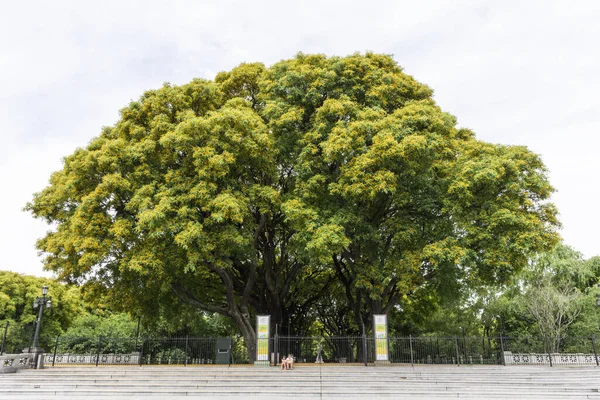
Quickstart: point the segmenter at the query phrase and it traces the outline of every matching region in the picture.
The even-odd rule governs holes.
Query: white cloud
[[[4,152],[0,159],[2,196],[0,203],[0,251],[4,257],[0,268],[40,274],[41,264],[33,247],[36,239],[43,235],[47,227],[20,210],[36,191],[42,190],[53,170],[60,168],[60,159],[98,134],[102,126],[115,123],[119,109],[148,89],[160,86],[166,80],[180,85],[198,76],[212,78],[217,71],[230,69],[241,62],[261,61],[270,64],[301,51],[339,55],[368,50],[392,54],[408,73],[431,86],[441,107],[457,116],[460,124],[472,128],[482,140],[511,144],[524,144],[541,155],[550,169],[550,180],[559,191],[554,198],[561,212],[566,242],[590,256],[600,253],[592,229],[600,224],[600,214],[593,211],[600,194],[595,155],[600,127],[600,79],[597,75],[600,3],[592,1],[420,1],[310,1],[294,2],[266,1],[107,1],[103,2],[47,1],[5,3],[0,18],[0,116]]]

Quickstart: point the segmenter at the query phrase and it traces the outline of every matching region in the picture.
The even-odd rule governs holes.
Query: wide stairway
[[[59,367],[40,370],[22,370],[16,373],[0,375],[0,400],[81,399],[119,400],[200,398],[205,399],[284,399],[288,398],[323,399],[342,399],[346,398],[367,399],[392,398],[421,399],[451,398],[470,399],[600,399],[600,367],[511,367],[491,366],[487,367],[401,366],[386,367],[332,366],[298,366],[288,372],[271,367],[236,366],[160,367]]]

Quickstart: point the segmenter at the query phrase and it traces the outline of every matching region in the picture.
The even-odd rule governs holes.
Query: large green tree
[[[433,101],[431,89],[407,76],[390,57],[368,54],[339,59],[320,56],[302,56],[277,64],[267,71],[264,79],[265,115],[276,140],[285,151],[283,164],[293,163],[290,168],[296,176],[294,195],[282,205],[288,219],[299,234],[294,237],[300,248],[306,248],[313,263],[333,266],[346,294],[346,303],[353,312],[356,328],[368,323],[373,313],[387,313],[397,304],[423,298],[417,291],[457,292],[457,284],[479,285],[506,281],[525,264],[532,253],[546,248],[555,241],[556,210],[547,200],[552,192],[540,158],[523,147],[494,145],[476,140],[472,132],[457,128],[455,118],[441,110]]]
[[[218,73],[214,81],[197,79],[188,84],[150,91],[122,110],[120,120],[85,147],[65,158],[63,169],[53,174],[50,183],[27,207],[36,216],[54,224],[55,229],[37,243],[46,256],[45,265],[67,281],[83,283],[94,289],[110,288],[124,308],[150,310],[179,301],[231,318],[244,337],[251,358],[255,353],[254,316],[258,313],[271,314],[274,322],[303,320],[319,303],[321,319],[328,316],[323,296],[337,296],[329,309],[348,310],[355,330],[374,314],[424,297],[420,291],[446,291],[450,282],[472,285],[506,280],[524,265],[529,255],[555,243],[556,211],[548,199],[552,191],[540,158],[523,147],[499,146],[478,141],[470,131],[457,128],[455,118],[439,109],[432,98],[432,90],[407,76],[390,56],[367,53],[343,58],[301,54],[267,68],[261,64],[243,64],[229,72]]]

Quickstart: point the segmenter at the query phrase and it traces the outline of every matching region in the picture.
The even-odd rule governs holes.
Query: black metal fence
[[[503,336],[491,337],[410,337],[398,337],[389,339],[390,353],[390,362],[395,363],[428,364],[488,364],[511,365],[600,365],[596,344],[596,340],[593,336],[589,337],[565,337],[554,340],[543,337],[507,337]]]
[[[490,365],[581,365],[600,366],[595,337],[566,337],[553,339],[542,337],[505,337],[422,336],[418,337],[407,336],[387,338],[387,362],[391,364],[436,364],[459,365],[469,364]],[[190,337],[150,338],[109,338],[105,337],[85,338],[56,337],[45,339],[45,366],[76,365],[183,365],[248,364],[250,360],[242,337],[220,338]],[[276,336],[268,340],[268,362],[272,365],[278,365],[282,358],[292,354],[297,364],[311,365],[320,364],[355,365],[368,365],[376,363],[375,338],[365,336],[333,337],[310,337]]]
[[[243,340],[239,337],[223,338],[187,337],[153,338],[110,338],[101,336],[96,338],[81,338],[59,337],[55,338],[52,349],[45,353],[45,366],[72,365],[182,365],[219,364],[247,364],[249,360]]]
[[[271,363],[275,364],[283,358],[289,355],[293,356],[296,363],[307,363],[312,364],[329,363],[364,364],[373,363],[375,359],[375,341],[373,338],[361,336],[339,337],[302,337],[276,336],[273,341]]]

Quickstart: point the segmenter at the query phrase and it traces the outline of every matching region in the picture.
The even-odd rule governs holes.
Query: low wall
[[[550,364],[549,356],[553,357],[551,362],[555,365],[597,365],[596,355],[592,354],[578,353],[554,353],[550,354],[534,353],[514,353],[506,351],[504,353],[504,361],[506,365],[545,365]]]
[[[51,353],[46,353],[44,356],[44,362],[46,366],[57,365],[64,365],[68,364],[72,365],[85,364],[96,364],[97,354],[83,354],[59,353],[55,356]],[[100,354],[98,361],[98,365],[137,365],[140,361],[140,353],[136,352],[135,353],[119,354]]]
[[[17,371],[17,369],[31,368],[31,364],[33,361],[35,355],[33,354],[23,353],[25,354],[5,354],[0,356],[0,373],[12,373]]]

